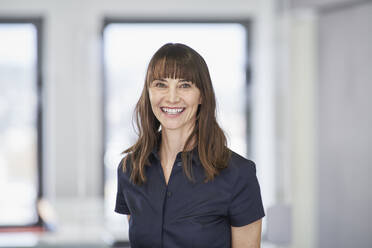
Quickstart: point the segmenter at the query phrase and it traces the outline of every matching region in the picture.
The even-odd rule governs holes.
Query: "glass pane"
[[[147,64],[156,50],[166,43],[171,42],[179,42],[190,46],[200,53],[208,64],[217,99],[218,120],[222,127],[228,135],[230,147],[241,155],[245,156],[247,152],[246,133],[246,100],[245,96],[246,88],[245,79],[246,53],[246,29],[239,24],[196,24],[109,24],[104,31],[104,62],[106,79],[105,84],[106,89],[105,116],[106,127],[105,154],[105,192],[106,216],[110,222],[118,218],[118,214],[113,213],[116,189],[116,169],[121,157],[120,152],[134,143],[137,137],[132,126],[132,115],[135,105],[139,98],[144,82]]]
[[[37,111],[36,64],[37,38],[35,25],[29,24],[0,24],[0,197],[0,225],[21,225],[32,224],[37,221],[37,216],[35,204],[37,195]]]

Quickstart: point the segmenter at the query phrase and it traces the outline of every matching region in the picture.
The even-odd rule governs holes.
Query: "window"
[[[248,89],[247,78],[248,51],[247,47],[248,27],[247,23],[213,23],[209,22],[177,23],[130,23],[111,21],[107,21],[103,31],[104,48],[103,52],[105,81],[104,120],[104,158],[105,182],[104,186],[105,204],[105,215],[108,220],[114,222],[119,217],[113,212],[116,189],[116,169],[121,157],[120,153],[134,143],[137,137],[132,126],[132,114],[143,87],[147,64],[156,50],[166,43],[171,42],[179,42],[190,46],[200,53],[208,64],[217,99],[217,118],[222,127],[228,135],[229,146],[238,153],[244,156],[248,155],[248,139],[247,135],[248,123],[247,93]]]
[[[41,109],[40,50],[40,38],[41,20],[12,20],[0,19],[0,120],[0,227],[14,227],[35,226],[41,224],[37,209],[37,199],[42,195],[41,185]]]

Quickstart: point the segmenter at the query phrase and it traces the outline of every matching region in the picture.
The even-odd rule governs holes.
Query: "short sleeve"
[[[261,196],[260,188],[258,180],[256,176],[256,167],[254,162],[250,160],[245,160],[243,164],[237,166],[238,170],[238,177],[232,190],[231,200],[229,207],[229,217],[231,226],[235,226],[237,227],[246,225],[251,223],[264,217],[265,214],[262,201]]]
[[[116,199],[115,212],[122,214],[126,214],[126,215],[130,214],[129,210],[127,206],[124,194],[123,186],[123,182],[125,174],[123,172],[123,160],[121,160],[118,166],[117,171],[117,192]]]

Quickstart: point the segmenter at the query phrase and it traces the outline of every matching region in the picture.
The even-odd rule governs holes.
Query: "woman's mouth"
[[[173,108],[161,107],[162,112],[166,114],[167,116],[171,117],[175,117],[180,115],[185,109],[186,108]]]

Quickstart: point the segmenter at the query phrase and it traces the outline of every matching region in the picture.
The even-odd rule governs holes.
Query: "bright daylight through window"
[[[0,23],[0,143],[0,226],[17,226],[28,225],[36,223],[38,219],[36,209],[36,201],[38,189],[38,170],[37,157],[38,151],[37,138],[38,134],[37,119],[37,33],[36,26],[32,24]]]

